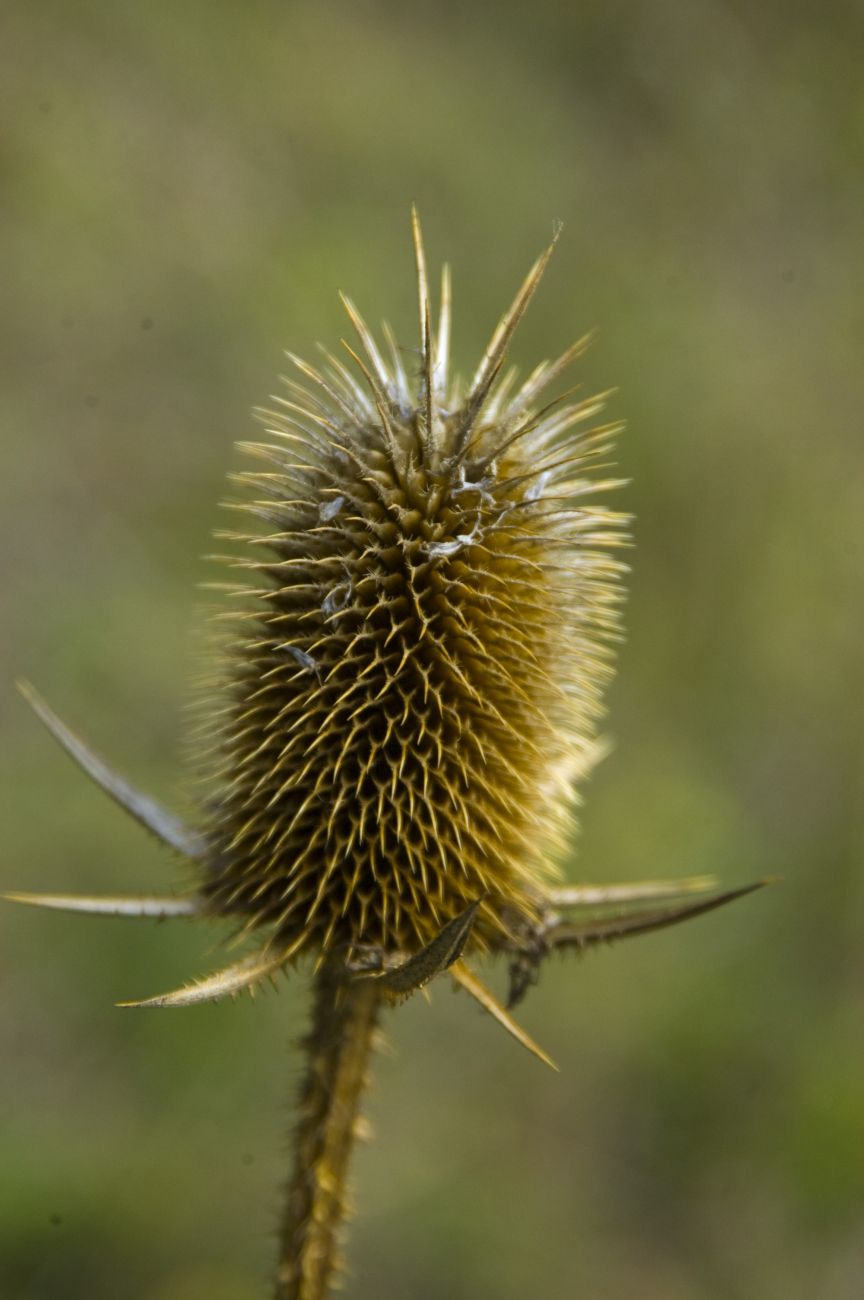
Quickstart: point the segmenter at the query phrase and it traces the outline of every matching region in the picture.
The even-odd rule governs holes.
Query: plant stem
[[[294,1170],[288,1185],[281,1231],[275,1300],[325,1300],[336,1264],[339,1230],[346,1215],[346,1177],[357,1126],[359,1105],[368,1076],[368,1063],[382,995],[373,980],[352,980],[332,964],[325,964],[316,975],[311,1029],[303,1044],[306,1050],[306,1073],[301,1086],[294,1140]]]

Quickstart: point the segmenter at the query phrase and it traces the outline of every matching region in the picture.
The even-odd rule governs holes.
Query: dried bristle
[[[538,260],[497,329],[466,396],[459,401],[448,367],[449,283],[445,275],[437,337],[430,328],[423,246],[415,219],[421,331],[421,356],[408,349],[410,378],[394,345],[387,363],[354,308],[345,301],[360,346],[347,365],[327,354],[320,370],[298,361],[303,386],[291,383],[265,417],[269,441],[245,446],[266,468],[237,476],[250,498],[233,506],[265,524],[255,534],[226,534],[250,548],[230,563],[255,575],[246,610],[232,630],[217,739],[216,790],[209,833],[215,865],[204,887],[211,908],[272,931],[271,947],[287,956],[360,943],[411,954],[475,900],[483,899],[469,945],[473,949],[500,946],[514,917],[532,915],[554,868],[573,805],[573,781],[587,767],[618,622],[621,566],[607,552],[622,543],[625,517],[591,503],[596,492],[619,485],[591,474],[608,453],[617,428],[591,425],[602,399],[547,401],[545,390],[583,349],[575,344],[558,362],[539,367],[512,397],[513,376],[500,377],[505,350],[552,251]]]

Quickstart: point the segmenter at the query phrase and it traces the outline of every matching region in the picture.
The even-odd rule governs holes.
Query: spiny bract
[[[437,332],[432,334],[422,242],[414,219],[422,346],[401,352],[386,326],[387,360],[349,300],[343,300],[360,345],[359,355],[344,343],[357,374],[327,352],[319,369],[292,357],[304,383],[289,382],[263,418],[270,441],[240,445],[266,468],[236,476],[251,498],[233,506],[263,524],[257,532],[221,534],[252,547],[252,557],[230,560],[257,584],[235,588],[251,604],[231,634],[216,744],[215,798],[207,835],[214,863],[203,888],[210,908],[272,931],[271,949],[286,959],[301,951],[370,946],[391,954],[416,952],[476,900],[482,900],[469,941],[473,948],[501,946],[522,918],[532,918],[561,846],[576,777],[587,766],[618,621],[620,565],[606,553],[622,543],[622,517],[593,503],[596,492],[618,485],[591,472],[608,453],[617,426],[590,424],[603,399],[567,394],[541,406],[541,397],[585,348],[582,339],[555,362],[538,366],[521,386],[501,368],[510,338],[545,269],[552,247],[534,264],[463,395],[449,368],[450,290],[445,267]]]

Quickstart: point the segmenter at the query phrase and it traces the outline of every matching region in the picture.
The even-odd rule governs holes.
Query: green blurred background
[[[630,421],[620,458],[638,523],[626,644],[609,708],[616,749],[588,786],[574,879],[717,872],[731,883],[781,873],[783,885],[686,928],[548,969],[522,1019],[562,1065],[548,1073],[442,983],[393,1017],[369,1109],[377,1140],[359,1153],[349,1295],[357,1300],[619,1300],[853,1300],[864,1276],[864,885],[862,881],[862,278],[864,12],[859,4],[681,0],[518,4],[118,0],[6,0],[0,15],[0,432],[2,887],[97,890],[170,889],[178,868],[75,772],[13,691],[13,676],[26,673],[65,717],[134,778],[176,803],[201,582],[233,441],[255,430],[248,411],[272,390],[284,347],[305,351],[344,332],[337,287],[414,341],[408,203],[419,201],[432,261],[454,266],[457,360],[467,369],[529,263],[560,218],[565,236],[513,354],[528,367],[594,325],[600,331],[580,376],[592,387],[621,386],[612,410]],[[118,1012],[112,1002],[167,989],[215,961],[213,933],[16,911],[0,912],[0,1297],[17,1300],[254,1300],[268,1294],[287,1119],[308,992],[301,978],[275,996],[163,1015]]]

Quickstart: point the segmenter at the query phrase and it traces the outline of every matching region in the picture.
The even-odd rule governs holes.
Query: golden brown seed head
[[[257,520],[254,534],[228,534],[246,545],[246,555],[231,562],[254,577],[227,652],[209,839],[213,864],[204,889],[211,908],[268,928],[283,955],[365,944],[396,954],[417,951],[475,899],[483,898],[471,943],[495,948],[521,916],[532,916],[553,868],[573,804],[573,781],[588,765],[618,619],[620,566],[607,552],[622,542],[623,517],[594,505],[595,493],[618,483],[591,475],[609,451],[616,429],[590,423],[603,402],[566,395],[548,403],[548,391],[584,344],[537,368],[520,387],[501,368],[510,338],[545,268],[551,248],[534,267],[500,324],[464,396],[449,372],[450,296],[445,270],[438,330],[432,338],[422,247],[415,221],[421,328],[421,354],[407,352],[409,371],[391,338],[386,362],[351,303],[346,303],[362,352],[344,363],[326,354],[320,370],[296,361],[304,383],[290,383],[265,416],[269,441],[244,447],[264,468],[240,475],[248,499],[234,506]]]

